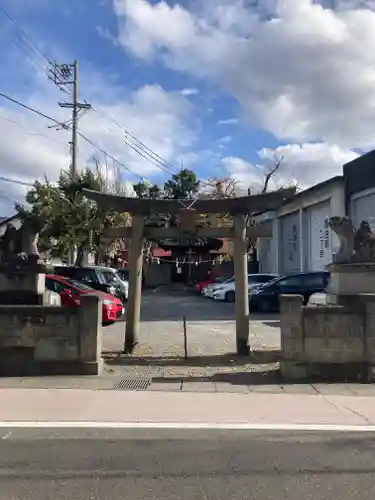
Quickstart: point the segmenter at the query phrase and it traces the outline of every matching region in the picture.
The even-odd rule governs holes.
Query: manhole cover
[[[151,380],[149,379],[124,379],[117,381],[114,386],[114,389],[135,390],[146,390],[151,384]]]

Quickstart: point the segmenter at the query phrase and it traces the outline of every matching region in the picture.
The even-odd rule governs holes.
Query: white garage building
[[[342,166],[345,180],[345,188],[347,203],[347,211],[351,216],[356,229],[362,221],[367,221],[375,233],[375,151],[371,151]]]
[[[261,216],[260,220],[273,220],[273,238],[260,238],[258,242],[258,255],[260,272],[275,272],[281,274],[288,274],[306,271],[317,271],[324,270],[327,265],[332,262],[332,253],[338,250],[338,240],[328,227],[328,218],[334,215],[343,216],[346,210],[344,180],[343,176],[336,176],[299,193],[286,203],[276,212],[267,212]]]
[[[370,188],[353,194],[350,198],[350,211],[352,218],[354,226],[357,228],[362,221],[367,221],[370,225],[371,229],[375,232],[375,188]]]

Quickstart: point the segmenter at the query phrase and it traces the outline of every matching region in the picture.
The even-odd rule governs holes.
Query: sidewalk
[[[112,391],[140,390],[149,392],[218,393],[238,393],[246,395],[257,394],[304,395],[343,396],[375,397],[375,384],[347,383],[306,383],[284,384],[279,382],[279,378],[273,372],[235,373],[227,373],[219,374],[209,377],[180,376],[160,377],[153,377],[146,371],[140,376],[129,376],[118,374],[95,376],[62,376],[18,377],[0,377],[0,389],[69,389],[93,391],[101,390]]]
[[[341,430],[355,426],[368,430],[375,431],[375,406],[373,397],[327,395],[257,394],[204,393],[182,392],[83,390],[73,389],[0,389],[0,427],[37,425],[48,427],[48,423],[55,426],[64,425],[105,426],[116,426],[127,425],[131,427],[174,425],[182,428],[191,425],[203,425],[214,427],[243,425],[247,428],[266,428],[270,426],[296,428],[300,426],[341,426]]]

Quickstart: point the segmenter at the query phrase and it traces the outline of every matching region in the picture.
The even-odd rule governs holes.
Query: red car
[[[124,315],[124,308],[120,299],[101,291],[95,290],[80,282],[71,279],[56,275],[46,275],[45,284],[46,282],[46,289],[59,293],[62,305],[68,307],[75,307],[80,305],[80,296],[87,294],[96,294],[102,301],[102,321],[103,325],[108,325],[113,323]]]

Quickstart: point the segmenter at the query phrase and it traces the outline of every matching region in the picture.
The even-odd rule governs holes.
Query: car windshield
[[[79,290],[83,291],[92,292],[95,290],[81,282],[68,278],[64,278],[64,282]]]
[[[215,279],[215,283],[227,283],[234,280],[234,278],[229,278],[226,276],[227,277],[222,276],[220,277],[219,277]]]
[[[129,280],[129,270],[127,269],[120,269],[118,270],[117,271],[118,276],[119,275],[122,280],[127,281]]]
[[[233,277],[229,278],[228,280],[228,278],[224,281],[222,282],[226,284],[228,283],[231,283],[235,281],[235,278]]]
[[[101,278],[105,284],[118,284],[120,280],[116,273],[116,272],[109,271],[105,270],[98,270],[97,273]]]
[[[259,288],[265,288],[272,285],[277,282],[282,278],[280,277],[276,277],[272,279],[271,279],[268,281],[259,283]]]
[[[248,280],[251,283],[269,283],[272,278],[272,276],[271,275],[257,274],[255,275],[249,275]]]

